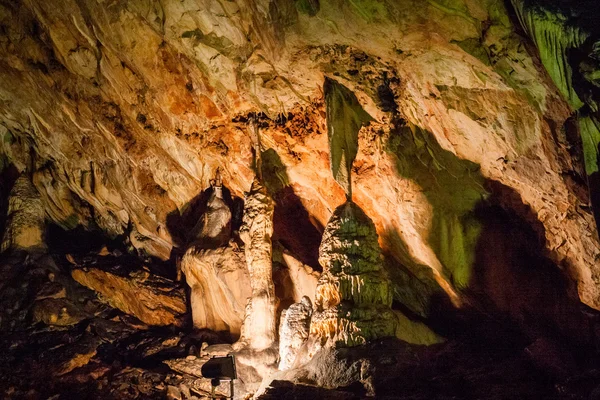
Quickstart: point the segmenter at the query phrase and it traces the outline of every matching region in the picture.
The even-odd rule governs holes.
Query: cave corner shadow
[[[425,315],[426,323],[442,336],[470,338],[487,347],[492,340],[501,343],[510,339],[519,346],[527,345],[540,337],[549,338],[583,357],[592,349],[596,352],[600,345],[596,331],[600,331],[600,313],[585,306],[579,300],[575,283],[564,271],[563,267],[552,262],[545,247],[545,230],[543,225],[514,189],[483,177],[477,164],[462,159],[440,147],[432,133],[416,126],[408,126],[402,121],[396,121],[397,125],[391,132],[386,150],[395,157],[397,174],[418,183],[433,209],[431,233],[426,239],[444,266],[443,274],[465,300],[463,307],[455,308],[445,294],[426,272],[427,267],[416,265],[408,256],[407,260],[397,260],[396,266],[389,269],[393,275],[399,264],[406,264],[400,282],[412,285],[412,291],[425,290],[425,296],[415,294],[408,290],[403,294],[396,289],[395,298],[419,315]],[[408,255],[406,245],[396,231],[383,233],[384,239]]]

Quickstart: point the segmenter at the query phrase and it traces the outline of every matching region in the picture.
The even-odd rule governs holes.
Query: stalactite
[[[568,59],[568,51],[582,45],[589,35],[576,26],[568,25],[565,16],[548,10],[527,8],[522,0],[511,0],[521,24],[535,43],[540,53],[541,60],[552,79],[563,95],[569,102],[574,109],[579,109],[583,104],[573,87],[573,72]]]

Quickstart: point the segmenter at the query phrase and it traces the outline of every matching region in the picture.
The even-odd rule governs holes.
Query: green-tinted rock
[[[348,347],[359,345],[380,337],[395,335],[397,322],[391,309],[393,293],[391,284],[383,268],[383,259],[378,242],[378,237],[373,221],[353,202],[347,202],[335,210],[325,230],[319,252],[319,260],[324,269],[323,273],[318,283],[315,296],[315,311],[311,325],[311,333],[319,338],[323,345],[329,341],[335,346]]]

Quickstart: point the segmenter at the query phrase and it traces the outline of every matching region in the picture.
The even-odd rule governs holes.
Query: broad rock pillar
[[[323,267],[323,272],[317,286],[315,297],[315,311],[312,318],[310,333],[321,346],[350,347],[363,344],[374,339],[394,335],[397,321],[391,308],[392,300],[392,291],[390,282],[383,269],[382,256],[375,227],[372,221],[355,203],[348,201],[336,209],[325,229],[319,251],[319,261]]]

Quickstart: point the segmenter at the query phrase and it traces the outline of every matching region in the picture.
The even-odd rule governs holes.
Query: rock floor
[[[209,398],[209,388],[194,368],[185,369],[185,364],[194,367],[204,343],[211,345],[230,342],[230,338],[208,331],[193,331],[186,326],[152,327],[102,302],[95,293],[68,279],[67,269],[74,263],[93,264],[95,268],[109,268],[111,263],[122,262],[119,257],[105,258],[95,255],[84,258],[55,256],[53,264],[47,258],[35,261],[20,260],[27,269],[4,280],[0,288],[3,322],[0,337],[0,397],[10,399],[180,399]],[[346,357],[363,357],[371,360],[375,371],[368,381],[378,399],[582,399],[599,398],[600,372],[592,364],[566,368],[564,360],[551,346],[542,347],[535,351],[519,342],[461,336],[435,346],[415,346],[396,340],[383,340],[347,353]],[[346,388],[328,389],[314,387],[306,384],[275,381],[260,399],[351,399],[368,398],[364,382]],[[52,307],[40,308],[40,303],[59,300],[62,308],[57,311]],[[38,276],[23,282],[22,276]],[[22,300],[15,306],[13,301],[20,296]]]

